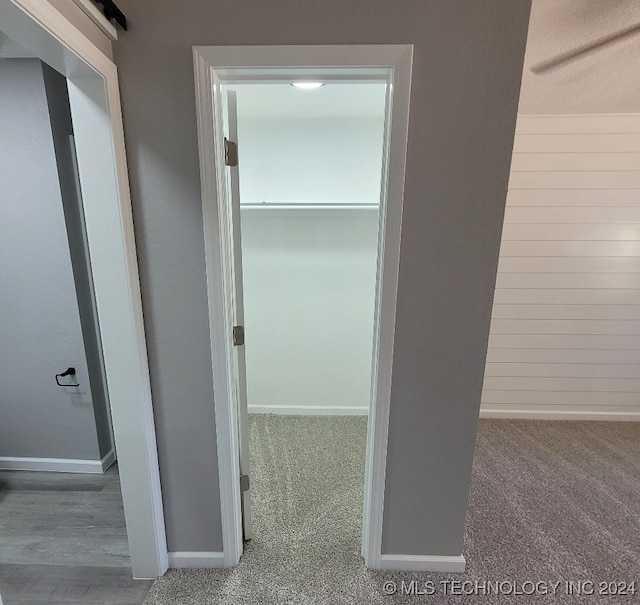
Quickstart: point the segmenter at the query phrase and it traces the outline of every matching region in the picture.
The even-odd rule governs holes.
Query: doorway
[[[34,565],[63,560],[68,565],[130,567],[109,406],[85,231],[66,78],[19,47],[13,50],[5,38],[0,61],[0,129],[5,135],[0,141],[0,177],[5,195],[0,206],[3,227],[0,242],[0,271],[3,287],[0,299],[0,413],[0,513],[5,534],[0,546],[0,563]]]
[[[244,320],[246,334],[247,396],[249,413],[367,415],[369,406],[382,158],[386,94],[386,82],[339,82],[323,83],[315,89],[299,88],[295,83],[226,85],[237,98],[237,130]]]
[[[354,511],[348,526],[358,526],[363,495],[366,420],[370,403],[381,175],[387,82],[341,81],[225,85],[227,136],[238,144],[239,165],[230,167],[231,196],[239,195],[240,232],[235,234],[236,323],[243,326],[244,345],[238,351],[241,475],[248,477],[243,488],[243,526],[245,540],[254,534],[251,520],[256,517],[262,528],[254,531],[267,540],[274,527],[264,520],[277,515],[263,510],[265,502],[281,502],[281,492],[288,492],[287,505],[291,513],[286,533],[307,532],[312,517],[319,519],[333,499],[333,509]],[[349,467],[348,477],[338,481],[335,469]],[[315,534],[330,534],[319,526]]]
[[[369,412],[366,452],[362,552],[367,567],[380,567],[382,514],[397,276],[407,133],[412,46],[387,46],[273,47],[195,47],[197,100],[211,332],[215,381],[215,406],[221,491],[224,566],[236,566],[242,552],[243,516],[251,507],[246,477],[248,436],[243,341],[243,317],[240,185],[234,166],[233,118],[225,126],[225,118],[229,116],[227,88],[232,84],[290,84],[294,81],[381,83],[385,91],[383,119],[382,152],[377,239],[370,383]],[[271,212],[274,208],[260,202],[256,212]],[[346,206],[332,210],[344,212]]]
[[[49,4],[27,0],[0,1],[0,21],[3,33],[35,57],[66,77],[77,152],[79,178],[95,294],[96,309],[101,332],[106,378],[116,443],[132,573],[135,578],[155,578],[167,570],[166,543],[144,333],[127,176],[116,68],[81,32]]]
[[[75,148],[66,79],[52,68],[18,48],[12,51],[5,38],[0,66],[0,77],[3,82],[0,119],[5,136],[0,144],[2,183],[6,194],[2,206],[4,229],[0,247],[0,270],[4,287],[0,302],[1,316],[5,319],[0,326],[1,337],[0,398],[0,469],[95,473],[105,472],[115,460],[115,453],[93,289],[78,182]]]

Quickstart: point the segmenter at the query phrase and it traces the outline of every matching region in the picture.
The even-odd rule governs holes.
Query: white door
[[[250,477],[249,444],[249,432],[247,402],[246,369],[244,342],[244,315],[242,263],[240,200],[238,155],[237,150],[238,135],[237,122],[237,100],[235,91],[227,91],[227,115],[225,150],[231,206],[231,222],[233,241],[232,269],[233,273],[233,302],[235,383],[238,423],[242,510],[244,540],[252,539]]]

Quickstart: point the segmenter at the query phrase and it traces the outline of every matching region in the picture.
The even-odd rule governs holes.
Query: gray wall
[[[0,181],[2,185],[0,197],[0,433],[0,456],[99,460],[108,449],[106,440],[99,448],[97,431],[67,236],[43,75],[42,64],[36,59],[0,60]],[[69,366],[77,367],[79,388],[59,388],[53,376]]]
[[[140,265],[168,536],[170,550],[215,551],[222,549],[206,293],[191,45],[413,43],[415,49],[389,444],[383,544],[384,553],[460,555],[486,351],[530,0],[376,0],[278,1],[186,0],[178,7],[169,0],[119,0],[132,26],[116,43],[116,61],[119,66]]]

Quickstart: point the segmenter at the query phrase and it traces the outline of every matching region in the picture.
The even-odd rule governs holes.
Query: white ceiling
[[[531,72],[531,66],[604,36],[640,22],[640,0],[533,0],[523,75],[519,113],[524,114],[575,113],[640,113],[640,33],[624,38],[540,75]]]
[[[245,118],[303,118],[312,117],[316,118],[337,117],[383,117],[385,105],[385,83],[353,83],[331,82],[315,90],[300,90],[286,83],[278,84],[250,84],[234,85],[229,88],[237,91],[239,115]]]

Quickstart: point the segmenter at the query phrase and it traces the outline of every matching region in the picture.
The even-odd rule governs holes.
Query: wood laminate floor
[[[125,522],[117,466],[113,466],[103,475],[29,472],[25,471],[0,471],[0,592],[4,605],[48,605],[89,603],[95,605],[142,603],[151,583],[131,580]]]
[[[139,605],[143,603],[153,581],[132,580],[129,568],[82,566],[30,565],[0,564],[0,592],[5,605]]]

